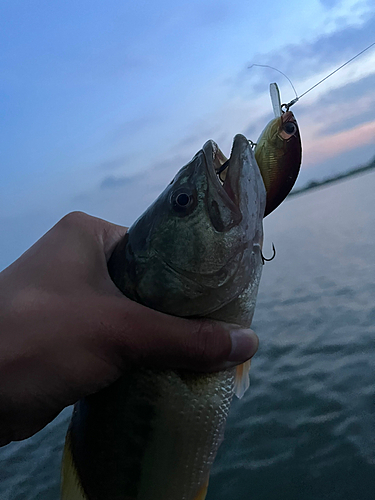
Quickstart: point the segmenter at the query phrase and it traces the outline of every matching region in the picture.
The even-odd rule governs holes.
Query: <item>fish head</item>
[[[248,140],[242,135],[236,135],[227,167],[222,173],[222,181],[217,174],[227,160],[214,141],[208,141],[189,163],[182,168],[162,193],[129,230],[124,240],[116,249],[109,263],[110,272],[115,283],[129,297],[155,309],[180,316],[206,316],[234,300],[246,287],[251,279],[259,280],[262,265],[261,252],[263,237],[262,221],[266,202],[266,193],[263,181]]]
[[[302,148],[301,139],[297,122],[292,112],[288,111],[280,116],[270,121],[265,128],[259,138],[255,150],[255,157],[260,169],[267,192],[267,200],[265,212],[265,216],[272,212],[285,198],[293,187],[298,175],[302,158]]]

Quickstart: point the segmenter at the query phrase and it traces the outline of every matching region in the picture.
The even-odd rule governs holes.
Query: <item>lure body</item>
[[[297,122],[291,111],[287,111],[269,122],[260,136],[255,147],[255,157],[260,169],[267,193],[267,200],[265,212],[265,216],[272,212],[285,198],[292,188],[297,178],[299,172],[302,159],[302,150],[301,139]]]

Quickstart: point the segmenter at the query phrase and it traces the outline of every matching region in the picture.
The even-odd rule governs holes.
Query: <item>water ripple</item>
[[[265,220],[267,238],[275,242],[278,251],[276,260],[265,265],[253,326],[261,340],[259,351],[252,362],[250,389],[241,401],[235,400],[228,421],[224,440],[213,468],[207,500],[375,500],[375,263],[373,255],[375,244],[375,208],[374,204],[375,177],[373,173],[286,202],[273,214]],[[59,471],[63,442],[69,416],[67,409],[48,427],[29,440],[9,445],[0,451],[0,500],[58,500]]]

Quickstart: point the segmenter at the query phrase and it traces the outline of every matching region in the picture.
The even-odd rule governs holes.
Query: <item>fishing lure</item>
[[[268,123],[256,143],[249,141],[254,150],[256,160],[260,169],[267,193],[266,216],[280,204],[290,192],[298,176],[302,159],[302,145],[298,126],[295,116],[289,109],[305,95],[355,59],[375,45],[374,42],[368,46],[300,95],[299,96],[291,80],[281,71],[271,66],[258,64],[254,64],[249,67],[255,66],[268,67],[277,71],[287,78],[293,89],[296,97],[288,103],[281,104],[280,92],[276,83],[270,83],[270,95],[275,118]],[[283,186],[281,190],[276,187]]]
[[[302,145],[298,125],[294,115],[291,111],[283,109],[281,102],[279,89],[276,83],[271,83],[270,88],[271,100],[274,112],[275,118],[269,122],[254,145],[254,153],[266,188],[267,196],[266,208],[264,216],[266,216],[279,206],[289,193],[294,185],[299,173],[302,157]]]

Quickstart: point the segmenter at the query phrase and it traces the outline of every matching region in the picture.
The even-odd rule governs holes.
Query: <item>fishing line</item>
[[[255,66],[261,67],[265,67],[270,68],[282,74],[290,83],[295,93],[297,99],[298,99],[298,95],[296,90],[292,82],[289,78],[288,76],[278,69],[269,65],[256,64],[253,64],[247,68],[250,69]]]
[[[368,50],[375,45],[375,42],[373,42],[364,49],[340,66],[333,71],[311,87],[299,96],[298,95],[294,86],[290,79],[282,72],[276,68],[268,65],[253,64],[248,68],[252,68],[253,66],[268,67],[277,71],[287,78],[291,85],[295,93],[296,97],[291,101],[287,104],[281,105],[288,111],[290,107],[300,100],[304,96],[309,92],[319,85],[348,64]]]
[[[317,83],[298,97],[298,99],[299,99],[305,95],[324,81],[337,72],[345,66],[351,62],[362,54],[373,46],[375,45],[375,42],[374,42],[353,57],[336,69]]]

